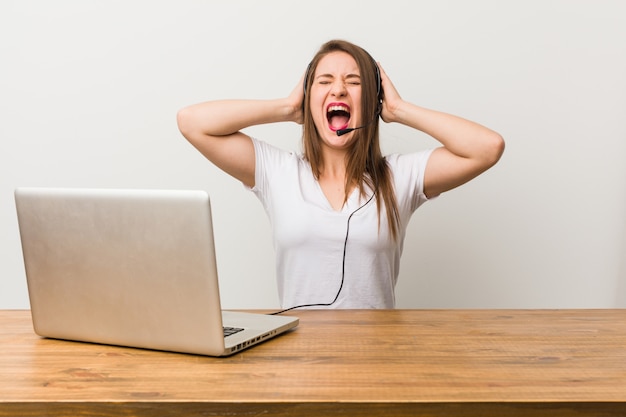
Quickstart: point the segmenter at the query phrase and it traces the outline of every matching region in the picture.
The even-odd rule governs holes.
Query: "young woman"
[[[476,123],[451,115],[423,108],[403,100],[384,71],[364,49],[345,41],[333,40],[324,44],[312,60],[298,85],[287,98],[268,100],[220,100],[193,105],[178,111],[179,131],[210,161],[251,189],[264,205],[273,229],[279,295],[283,308],[310,307],[355,308],[393,308],[395,304],[395,288],[406,229],[411,215],[425,201],[469,181],[495,164],[504,150],[504,142],[499,134]],[[379,143],[379,118],[388,123],[401,123],[430,135],[443,145],[437,149],[408,154],[382,156]],[[279,149],[240,132],[246,127],[274,122],[294,122],[303,125],[303,151],[301,155]]]

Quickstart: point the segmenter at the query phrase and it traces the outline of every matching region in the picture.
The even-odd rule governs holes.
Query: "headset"
[[[353,128],[340,129],[336,131],[337,136],[341,136],[355,130],[363,128],[368,126],[375,122],[378,118],[381,112],[382,108],[383,93],[382,88],[382,82],[380,74],[380,70],[375,60],[368,54],[368,55],[372,62],[375,70],[375,78],[377,94],[377,109],[375,115],[371,121],[363,125]],[[308,81],[310,75],[312,62],[310,62],[305,73],[303,88],[305,101],[306,100],[306,96]],[[304,105],[304,99],[303,101],[303,107]]]

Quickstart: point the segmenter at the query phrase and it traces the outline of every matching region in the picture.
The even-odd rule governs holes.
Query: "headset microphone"
[[[340,129],[336,131],[337,136],[341,136],[345,134],[349,133],[355,130],[364,128],[369,126],[375,122],[378,118],[380,113],[380,107],[379,105],[379,109],[373,119],[368,123],[364,125],[353,128],[350,128]]]
[[[354,128],[352,128],[340,129],[336,131],[337,136],[341,136],[348,133],[358,129],[360,129],[366,126],[366,125],[358,127]]]

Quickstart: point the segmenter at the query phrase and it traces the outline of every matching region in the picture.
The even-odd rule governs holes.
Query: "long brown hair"
[[[321,139],[313,120],[310,108],[310,91],[316,69],[320,60],[329,53],[337,51],[346,52],[354,58],[359,68],[361,81],[361,120],[367,123],[371,120],[375,121],[352,133],[356,136],[346,157],[346,172],[344,204],[347,200],[352,185],[357,185],[361,196],[365,196],[366,191],[365,186],[369,186],[375,192],[380,226],[381,208],[385,206],[388,225],[391,233],[391,237],[395,240],[398,234],[399,214],[393,185],[392,174],[380,149],[379,134],[379,118],[382,94],[378,92],[379,85],[377,64],[369,54],[362,48],[349,42],[341,40],[331,40],[323,45],[312,60],[307,71],[305,90],[303,134],[303,144],[304,156],[310,163],[314,176],[319,179],[324,163],[321,148]]]

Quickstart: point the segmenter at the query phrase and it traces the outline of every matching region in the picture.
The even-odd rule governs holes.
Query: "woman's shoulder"
[[[281,147],[277,145],[272,144],[260,139],[253,137],[251,137],[256,151],[264,154],[271,155],[283,158],[292,159],[301,159],[302,155],[298,151],[291,149],[286,149]]]
[[[433,150],[434,149],[428,149],[415,152],[405,153],[394,153],[386,155],[385,158],[392,171],[406,169],[415,169],[416,167],[425,166]]]
[[[285,149],[278,146],[256,138],[251,138],[254,144],[257,164],[264,170],[268,172],[283,171],[286,169],[299,169],[306,168],[310,169],[310,166],[301,153],[292,149]]]

